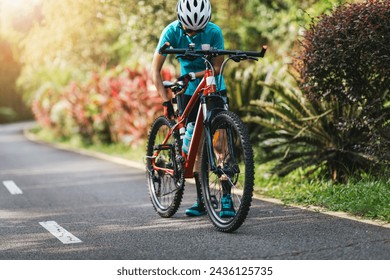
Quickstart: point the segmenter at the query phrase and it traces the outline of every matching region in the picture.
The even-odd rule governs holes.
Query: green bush
[[[302,66],[300,70],[302,81],[301,87],[309,96],[312,102],[328,102],[333,103],[333,122],[329,122],[329,129],[338,136],[333,146],[337,150],[335,158],[328,161],[332,168],[338,170],[342,173],[358,170],[368,171],[377,165],[385,165],[390,163],[390,109],[387,103],[390,99],[390,80],[388,76],[390,72],[390,48],[389,44],[390,34],[390,2],[381,0],[370,0],[365,3],[351,4],[339,7],[329,16],[322,16],[317,24],[312,24],[311,28],[306,34],[303,42],[304,50],[301,58]]]
[[[390,109],[388,105],[390,84],[388,76],[390,72],[390,51],[388,41],[390,37],[390,1],[368,1],[367,3],[349,4],[337,8],[332,14],[321,16],[318,21],[313,23],[303,39],[303,50],[296,62],[302,78],[299,84],[302,92],[287,87],[273,86],[273,91],[278,95],[273,102],[256,102],[253,111],[261,112],[262,116],[251,120],[269,127],[262,137],[263,148],[267,153],[265,160],[280,160],[273,171],[283,175],[301,167],[312,167],[308,170],[321,168],[327,175],[335,180],[345,181],[353,174],[359,174],[363,172],[372,173],[390,164]]]

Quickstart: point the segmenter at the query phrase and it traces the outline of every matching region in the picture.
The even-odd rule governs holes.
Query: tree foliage
[[[359,169],[367,169],[375,162],[390,163],[390,109],[388,105],[390,98],[390,80],[388,76],[390,72],[390,47],[388,43],[390,38],[390,2],[381,0],[370,0],[365,3],[344,5],[338,8],[329,16],[322,16],[317,24],[312,24],[303,41],[304,51],[301,57],[302,66],[300,70],[302,81],[301,87],[310,97],[313,102],[329,102],[336,103],[333,110],[334,120],[332,127],[334,133],[340,137],[338,145],[340,149],[362,155],[367,159],[355,167]],[[357,158],[354,156],[348,160]],[[347,161],[348,156],[344,156]]]
[[[31,118],[31,112],[24,103],[21,97],[18,93],[15,84],[21,70],[21,66],[15,58],[12,51],[11,45],[5,41],[0,38],[0,123],[26,119]]]
[[[111,51],[113,41],[117,39],[120,31],[118,11],[113,4],[109,9],[105,9],[107,1],[93,0],[78,1],[74,0],[59,1],[51,0],[44,0],[42,4],[42,15],[22,42],[22,59],[24,66],[19,82],[23,90],[31,95],[38,89],[49,82],[57,87],[66,85],[71,80],[80,80],[84,78],[87,71],[93,70],[105,63],[117,64],[119,60],[115,53]]]
[[[252,120],[269,128],[263,135],[262,144],[268,160],[280,159],[274,172],[284,175],[298,168],[323,169],[328,176],[336,180],[345,181],[352,174],[364,172],[372,173],[380,171],[390,164],[390,123],[389,92],[390,86],[388,77],[390,61],[388,42],[390,35],[390,6],[388,1],[371,0],[366,3],[348,4],[337,8],[329,15],[324,15],[312,23],[303,40],[303,50],[297,61],[302,80],[299,84],[301,91],[287,90],[289,86],[271,88],[279,98],[274,102],[255,102],[255,110],[264,117],[256,117]]]

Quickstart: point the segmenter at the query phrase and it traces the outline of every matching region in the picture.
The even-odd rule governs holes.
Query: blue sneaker
[[[223,196],[221,200],[221,210],[219,214],[220,217],[223,218],[230,218],[235,216],[236,212],[234,209],[233,204],[233,202],[230,194],[226,194],[228,195]]]
[[[185,214],[188,216],[194,217],[198,216],[202,216],[206,214],[206,212],[205,208],[203,204],[199,205],[198,202],[195,202],[191,208],[186,209]]]

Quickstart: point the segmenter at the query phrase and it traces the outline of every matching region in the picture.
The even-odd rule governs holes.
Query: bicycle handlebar
[[[170,45],[169,43],[165,43],[159,50],[160,55],[161,54],[173,54],[182,55],[190,57],[203,56],[218,56],[222,55],[237,56],[244,56],[253,57],[257,58],[257,57],[261,58],[264,57],[267,47],[266,45],[262,46],[262,50],[259,52],[252,51],[230,50],[208,49],[210,50],[200,50],[191,48],[185,49],[180,49],[170,48],[169,49]]]

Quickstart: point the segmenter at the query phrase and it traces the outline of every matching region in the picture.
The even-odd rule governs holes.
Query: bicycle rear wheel
[[[175,123],[175,122],[167,120],[165,117],[161,116],[155,120],[151,127],[148,138],[146,160],[146,172],[149,194],[153,206],[156,211],[161,217],[168,218],[174,215],[180,206],[184,189],[184,172],[181,161],[177,159],[181,157],[179,154],[179,139],[178,139],[172,135],[167,143],[163,145],[162,144],[170,129]]]
[[[236,114],[228,111],[224,111],[217,114],[213,119],[210,126],[211,136],[210,143],[205,142],[205,144],[202,155],[202,165],[201,172],[203,192],[203,196],[209,218],[213,224],[219,231],[226,232],[232,232],[239,228],[246,219],[251,203],[253,191],[254,179],[254,171],[253,152],[248,133],[245,126]],[[209,156],[217,168],[211,171],[209,160]],[[211,157],[209,154],[207,145],[211,145]]]

